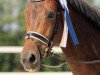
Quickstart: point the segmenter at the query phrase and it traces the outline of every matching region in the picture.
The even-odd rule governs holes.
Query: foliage
[[[16,68],[19,68],[17,67],[21,64],[17,62],[19,62],[19,58],[18,60],[19,56],[18,54],[0,54],[0,71],[3,72],[7,72],[16,71]],[[17,59],[16,60],[16,58],[17,58]]]
[[[0,0],[0,35],[3,35],[1,36],[0,37],[0,46],[14,46],[23,45],[24,36],[25,32],[25,22],[23,13],[26,1],[27,0],[20,0],[22,1],[18,0],[20,2],[18,3],[17,3],[19,7],[17,8],[19,8],[19,12],[17,14],[19,15],[15,16],[17,15],[13,15],[14,9],[15,11],[14,6],[17,4],[14,5],[12,1],[10,0]],[[11,29],[11,25],[14,21],[17,22],[18,26],[19,24],[19,29],[18,27],[17,31],[10,31],[13,29]],[[6,30],[8,29],[5,29],[10,27],[10,29]],[[4,27],[6,26],[6,28]],[[15,1],[16,3],[16,0]]]
[[[98,3],[97,1],[99,0],[83,0],[90,5],[92,7],[99,11],[100,11],[100,2]]]

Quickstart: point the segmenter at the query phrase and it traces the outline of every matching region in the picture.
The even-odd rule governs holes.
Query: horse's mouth
[[[37,67],[35,68],[36,67],[28,69],[24,68],[27,72],[36,72],[40,70],[41,69]]]
[[[41,66],[41,64],[39,63],[34,63],[36,64],[32,64],[24,65],[26,64],[23,65],[24,69],[28,72],[36,72],[40,70]]]

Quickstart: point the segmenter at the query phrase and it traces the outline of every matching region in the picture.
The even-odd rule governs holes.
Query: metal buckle
[[[46,48],[43,54],[43,57],[46,57],[51,56],[55,53],[52,51],[53,43],[54,42],[50,42],[50,44],[47,49]]]
[[[44,51],[43,56],[44,57],[52,56],[53,55],[52,48],[48,48]]]

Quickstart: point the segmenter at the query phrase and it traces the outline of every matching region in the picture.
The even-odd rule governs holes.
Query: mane
[[[82,13],[83,16],[89,21],[95,25],[95,27],[100,29],[100,12],[95,9],[91,7],[87,4],[83,1],[85,0],[68,0],[68,3],[79,12]]]

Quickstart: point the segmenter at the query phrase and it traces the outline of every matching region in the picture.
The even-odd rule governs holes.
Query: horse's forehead
[[[55,9],[56,7],[56,3],[57,5],[56,0],[29,0],[29,6],[31,6],[36,9],[37,8],[42,8],[40,7],[50,9]],[[35,3],[35,1],[36,1],[36,2]],[[39,1],[41,2],[38,2]]]

